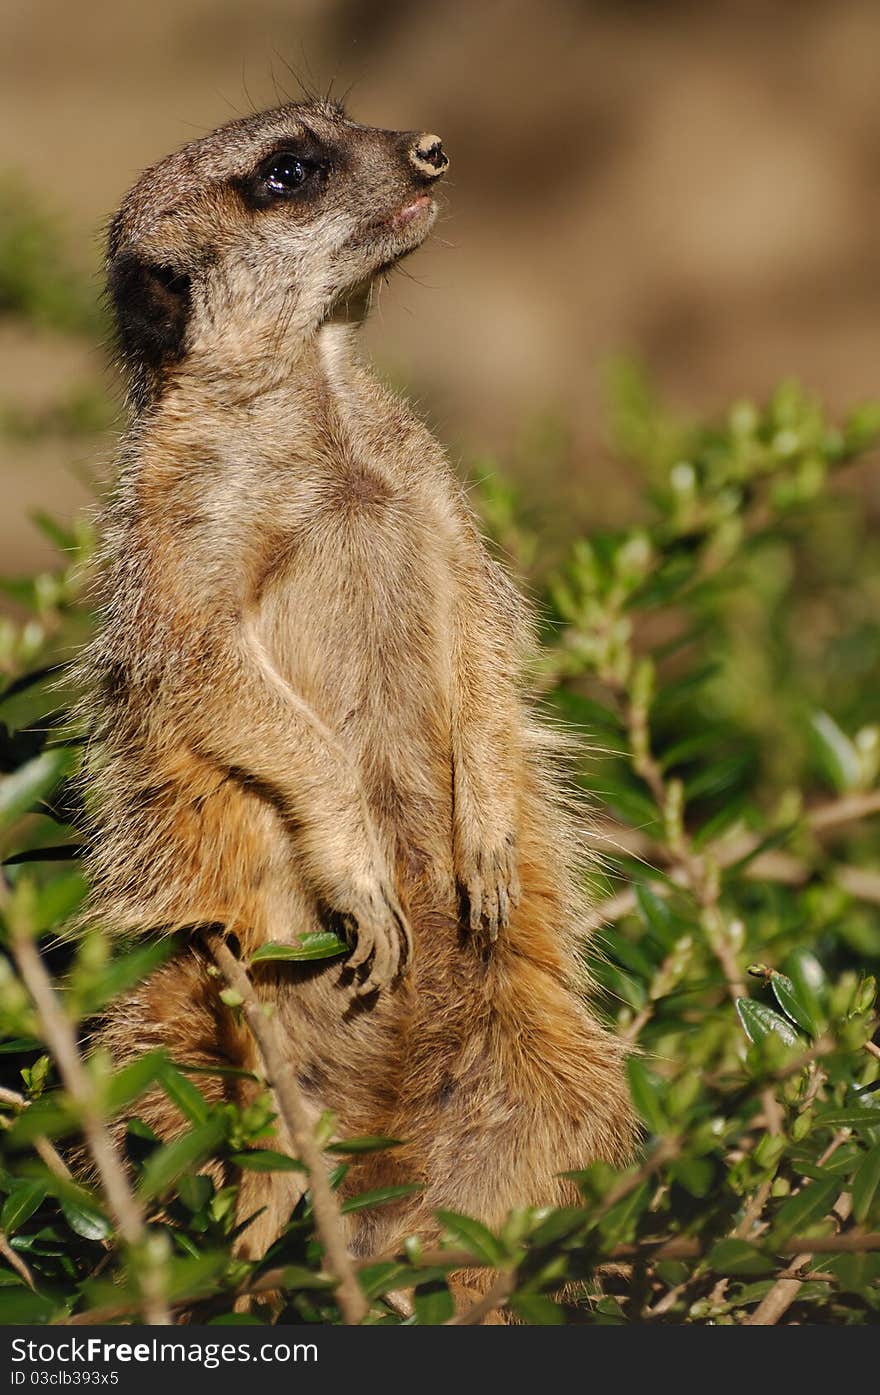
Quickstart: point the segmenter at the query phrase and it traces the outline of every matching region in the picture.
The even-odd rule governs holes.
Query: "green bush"
[[[875,1045],[875,973],[880,957],[880,727],[880,550],[852,475],[879,435],[880,409],[861,408],[837,428],[797,386],[785,383],[762,409],[744,402],[709,427],[680,421],[663,411],[632,364],[614,371],[611,420],[618,447],[643,472],[636,527],[574,539],[563,565],[549,575],[512,489],[495,475],[477,490],[488,532],[542,601],[542,648],[533,677],[544,706],[586,737],[578,772],[593,847],[594,937],[583,949],[597,986],[597,1006],[634,1046],[628,1075],[645,1134],[638,1161],[621,1173],[596,1164],[574,1174],[583,1200],[577,1208],[515,1212],[496,1235],[467,1217],[443,1213],[444,1241],[427,1254],[418,1242],[359,1271],[370,1323],[443,1323],[453,1312],[446,1276],[464,1262],[494,1271],[493,1296],[526,1323],[871,1323],[880,1307],[880,1051]],[[77,1046],[91,1017],[158,964],[168,945],[112,945],[98,931],[77,939],[64,932],[82,900],[72,779],[79,756],[66,663],[91,626],[77,579],[92,542],[86,527],[69,531],[39,520],[65,554],[60,570],[4,584],[15,618],[0,621],[0,927],[0,1045],[7,1083],[0,1094],[0,1322],[54,1322],[74,1314],[121,1321],[192,1309],[206,1322],[339,1322],[343,1314],[307,1195],[263,1262],[232,1259],[236,1185],[217,1187],[202,1169],[213,1158],[259,1168],[274,1112],[268,1091],[246,1110],[208,1104],[195,1070],[155,1052],[116,1073],[100,1054],[83,1065]],[[108,1187],[73,1180],[66,1160],[85,1134],[93,1153],[109,1117],[126,1118],[127,1175],[111,1166]],[[151,1087],[165,1090],[188,1122],[183,1137],[164,1145],[137,1116],[139,1098]],[[335,1144],[337,1186],[352,1154],[394,1142],[370,1138]],[[346,1201],[343,1208],[379,1206],[400,1195],[400,1187]],[[256,1292],[250,1313],[232,1312],[244,1289]],[[241,993],[225,990],[230,1012],[242,1011]],[[413,1293],[410,1318],[391,1294]],[[300,1161],[269,1154],[273,1167],[300,1167]],[[317,1140],[326,1144],[334,1122],[322,1120]]]

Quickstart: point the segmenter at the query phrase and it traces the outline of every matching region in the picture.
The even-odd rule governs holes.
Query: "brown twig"
[[[41,1135],[37,1135],[33,1141],[34,1149],[50,1171],[59,1179],[71,1181],[73,1176],[61,1156],[48,1139]],[[28,1108],[30,1102],[18,1092],[0,1086],[0,1103],[4,1103],[20,1109]]]
[[[674,1237],[664,1241],[649,1240],[619,1244],[612,1249],[607,1260],[596,1266],[595,1274],[620,1274],[629,1261],[648,1263],[664,1260],[693,1260],[702,1258],[708,1248],[704,1243],[693,1237]],[[773,1253],[782,1256],[808,1254],[864,1253],[880,1251],[880,1234],[851,1231],[836,1236],[820,1237],[796,1237],[773,1246]],[[423,1252],[419,1259],[419,1267],[491,1269],[492,1265],[478,1260],[468,1251],[436,1249]],[[85,1311],[62,1320],[61,1325],[99,1325],[137,1312],[134,1304],[119,1303]],[[266,1271],[257,1279],[241,1287],[234,1296],[243,1297],[261,1293],[284,1291],[284,1268]],[[404,1254],[389,1254],[378,1258],[374,1256],[355,1261],[356,1270],[366,1269],[380,1262],[397,1262],[404,1266],[411,1262]],[[397,1288],[407,1291],[406,1275],[402,1275]],[[191,1304],[191,1300],[181,1300],[174,1307],[185,1308]]]
[[[770,1247],[770,1252],[784,1257],[805,1254],[863,1253],[880,1251],[880,1232],[864,1233],[854,1230],[833,1236],[797,1237],[777,1242]],[[706,1249],[700,1240],[690,1237],[675,1237],[662,1242],[648,1241],[618,1245],[610,1252],[609,1259],[619,1261],[637,1258],[655,1260],[675,1259],[684,1260],[700,1258]]]
[[[368,1312],[368,1304],[358,1282],[355,1266],[346,1246],[342,1218],[337,1198],[331,1187],[324,1158],[314,1137],[309,1113],[284,1050],[275,1021],[267,1016],[246,970],[219,934],[205,932],[204,939],[227,984],[240,996],[242,1012],[261,1054],[267,1078],[297,1154],[308,1173],[316,1228],[325,1252],[329,1271],[337,1282],[340,1309],[347,1324],[358,1324]]]
[[[29,1268],[24,1260],[12,1249],[4,1232],[0,1229],[0,1253],[31,1289],[36,1292],[36,1286]]]
[[[811,1254],[803,1253],[797,1256],[778,1279],[746,1321],[746,1325],[775,1325],[796,1299],[804,1281],[797,1276],[810,1262]]]
[[[853,822],[880,812],[880,789],[872,790],[848,795],[814,808],[807,816],[807,823],[812,830],[818,833],[847,822]]]
[[[638,1168],[623,1175],[608,1191],[597,1208],[592,1213],[592,1219],[596,1220],[602,1217],[615,1205],[633,1192],[660,1169],[667,1162],[678,1156],[681,1150],[681,1140],[674,1136],[668,1136],[660,1139],[653,1151]]]
[[[880,789],[851,795],[816,806],[805,813],[804,826],[817,835],[880,812]],[[593,846],[598,850],[627,853],[657,864],[677,863],[679,855],[665,844],[626,827],[611,824],[600,826],[592,835]],[[796,885],[807,881],[812,871],[806,862],[778,850],[768,850],[745,868],[744,875],[751,880],[779,881]],[[843,866],[835,869],[835,878],[846,891],[858,899],[880,904],[880,877],[863,869]],[[586,920],[586,930],[594,930],[620,919],[635,909],[637,903],[634,891],[627,889],[599,904]],[[747,835],[713,847],[713,853],[718,866],[722,870],[747,857],[758,847],[760,839],[754,835]],[[657,895],[666,895],[666,887],[658,884]],[[679,875],[674,881],[688,880]]]
[[[772,1190],[772,1181],[768,1179],[760,1184],[748,1203],[741,1221],[733,1233],[736,1238],[745,1239],[751,1234],[753,1228],[758,1222]],[[771,1087],[767,1086],[762,1092],[761,1096],[768,1133],[779,1136],[783,1131],[784,1113]]]
[[[803,1252],[799,1252],[785,1271],[781,1274],[748,1320],[746,1325],[775,1325],[795,1301],[804,1281],[798,1277],[801,1270],[809,1264],[814,1248],[805,1246]],[[849,1136],[851,1130],[844,1128],[836,1132],[817,1160],[817,1166],[823,1166]],[[846,1220],[849,1213],[848,1198],[844,1192],[837,1200],[832,1208]]]
[[[146,1250],[148,1238],[141,1208],[131,1188],[79,1053],[73,1026],[61,1006],[54,988],[28,929],[15,923],[15,917],[10,917],[10,948],[21,978],[35,1006],[43,1038],[55,1061],[62,1083],[79,1111],[85,1138],[102,1183],[109,1209],[124,1241],[131,1250],[141,1250],[141,1262],[135,1275],[141,1289],[144,1317],[149,1324],[166,1325],[172,1321],[162,1291],[162,1273],[159,1264],[147,1262]]]

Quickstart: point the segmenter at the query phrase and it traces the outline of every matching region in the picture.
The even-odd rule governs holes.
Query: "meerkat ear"
[[[166,362],[183,357],[185,336],[190,310],[191,278],[169,266],[150,263],[131,251],[124,251],[111,258],[108,270],[108,288],[115,316],[119,346],[125,361],[156,371]]]

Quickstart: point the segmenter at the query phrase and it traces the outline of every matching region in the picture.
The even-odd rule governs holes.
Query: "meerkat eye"
[[[271,193],[283,196],[301,187],[314,169],[314,164],[291,152],[284,152],[272,158],[262,173],[267,187]]]

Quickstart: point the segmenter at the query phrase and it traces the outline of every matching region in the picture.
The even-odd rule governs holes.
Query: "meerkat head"
[[[359,303],[374,278],[422,243],[436,218],[436,204],[429,191],[449,163],[435,135],[368,128],[347,120],[339,106],[302,102],[239,120],[185,146],[144,173],[128,194],[111,225],[108,253],[108,286],[116,320],[119,349],[136,401],[142,404],[160,389],[170,367],[197,355],[209,372],[234,371],[237,354],[244,360],[283,354],[288,345],[301,340],[343,305]]]

